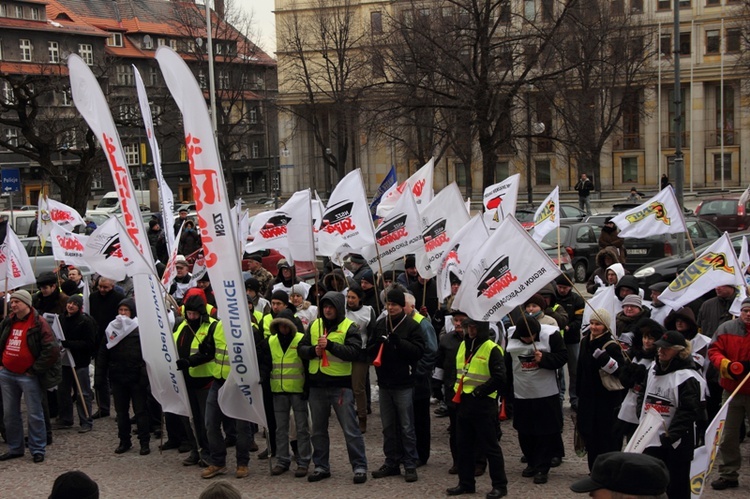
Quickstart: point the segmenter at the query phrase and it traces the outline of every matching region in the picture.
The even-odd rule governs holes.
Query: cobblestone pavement
[[[28,454],[23,458],[0,463],[0,497],[17,499],[47,497],[56,476],[65,471],[76,469],[83,470],[98,482],[103,498],[194,498],[211,482],[201,478],[199,467],[185,467],[180,463],[186,455],[173,450],[159,453],[157,440],[151,443],[152,453],[146,457],[138,455],[137,439],[133,450],[121,455],[112,453],[118,444],[114,417],[96,421],[92,432],[79,435],[75,429],[55,431],[54,444],[48,447],[45,463],[33,464]],[[445,496],[445,488],[457,485],[457,477],[448,475],[447,471],[451,464],[447,435],[448,418],[432,418],[432,453],[428,464],[418,469],[419,482],[406,484],[401,476],[373,480],[370,475],[365,485],[352,484],[352,472],[347,460],[343,437],[334,416],[331,420],[331,450],[332,478],[312,484],[305,479],[294,478],[291,472],[275,477],[269,476],[269,463],[251,455],[250,476],[241,480],[234,478],[234,449],[229,450],[227,475],[212,480],[226,480],[239,488],[245,497],[303,497],[307,499],[341,497],[394,498]],[[521,478],[521,470],[526,466],[520,462],[521,452],[510,420],[502,424],[504,434],[501,443],[506,461],[509,497],[522,498],[550,498],[587,497],[569,490],[569,484],[587,474],[586,460],[576,456],[572,448],[572,433],[568,409],[565,409],[566,422],[564,438],[567,454],[561,466],[551,470],[549,483],[535,486],[529,478]],[[365,438],[370,471],[377,469],[383,463],[381,427],[377,403],[374,403]],[[743,465],[740,488],[722,492],[709,489],[702,496],[708,498],[747,498],[750,494],[749,461],[750,448],[747,443],[742,445]],[[478,498],[491,490],[489,475],[477,478]],[[6,452],[7,446],[0,443],[0,452]],[[264,442],[261,438],[258,442],[262,451]]]

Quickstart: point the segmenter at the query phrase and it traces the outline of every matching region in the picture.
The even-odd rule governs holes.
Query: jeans
[[[226,464],[227,449],[221,429],[222,422],[224,415],[221,411],[218,401],[218,393],[225,380],[221,380],[215,379],[210,387],[206,403],[205,423],[210,455],[210,464],[215,466],[224,467]],[[247,466],[249,462],[249,446],[251,433],[249,421],[234,419],[237,433],[236,452],[236,456],[237,466]]]
[[[589,196],[579,196],[579,209],[586,212],[587,214],[591,215],[590,198]]]
[[[579,349],[580,343],[574,343],[570,344],[566,344],[568,355],[567,367],[569,376],[569,399],[572,407],[577,408],[578,402],[578,398],[576,393],[577,371],[577,366],[579,354]]]
[[[315,466],[315,471],[330,472],[330,459],[328,426],[331,407],[332,406],[344,434],[350,463],[355,473],[367,471],[367,463],[364,439],[359,428],[354,406],[353,392],[350,388],[334,387],[310,387],[309,401],[312,423],[313,462]]]
[[[720,477],[729,480],[736,480],[738,479],[742,461],[739,438],[742,423],[746,416],[750,415],[750,395],[745,395],[737,392],[732,400],[728,409],[723,432],[719,447],[719,464],[718,468]],[[722,396],[722,403],[725,403],[731,393],[724,390]]]
[[[46,396],[37,377],[33,375],[13,373],[4,368],[0,368],[0,385],[2,392],[4,415],[4,421],[9,453],[23,455],[25,451],[24,446],[24,434],[20,403],[22,394],[25,401],[27,410],[28,437],[28,446],[32,454],[45,454],[46,442],[46,430],[42,405],[42,398]]]
[[[88,412],[87,418],[83,406],[73,374],[72,368],[67,366],[63,366],[62,373],[62,379],[57,390],[59,413],[59,418],[60,422],[70,426],[74,423],[73,410],[73,403],[71,397],[71,392],[75,397],[78,416],[81,427],[90,427],[93,425],[92,412],[92,404],[93,394],[91,390],[88,365],[81,367],[77,367],[75,371]]]
[[[307,468],[311,459],[311,447],[310,434],[308,426],[308,408],[307,401],[302,399],[302,394],[290,393],[278,393],[273,395],[273,405],[275,414],[276,426],[275,438],[276,444],[276,456],[278,465],[288,468],[290,464],[289,443],[290,409],[294,414],[294,422],[296,427],[297,455],[297,465],[302,468]]]
[[[150,438],[150,430],[149,417],[147,409],[147,387],[140,383],[112,383],[111,384],[111,390],[115,408],[118,431],[118,436],[121,443],[131,443],[131,428],[129,412],[131,401],[136,421],[138,438],[141,445],[148,445]]]
[[[402,462],[405,469],[416,469],[419,458],[416,448],[416,439],[414,427],[414,415],[413,388],[393,389],[381,388],[379,392],[381,416],[383,427],[383,452],[385,456],[385,465],[391,468],[399,468]]]

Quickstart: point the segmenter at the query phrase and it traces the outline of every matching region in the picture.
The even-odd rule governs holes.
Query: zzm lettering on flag
[[[731,275],[734,275],[734,268],[728,264],[728,259],[725,253],[718,253],[710,252],[697,259],[686,268],[668,287],[669,291],[677,292],[687,288],[709,271],[718,271],[725,272]]]
[[[425,251],[429,253],[432,252],[444,244],[449,242],[450,240],[446,231],[447,219],[439,219],[426,229],[423,232],[423,240],[425,247]]]
[[[551,222],[555,222],[556,213],[555,212],[555,203],[553,200],[549,200],[538,218],[534,220],[534,226],[539,225],[549,219]]]
[[[280,237],[287,234],[287,228],[292,219],[291,217],[283,213],[270,217],[259,231],[264,239],[270,239]]]
[[[407,214],[402,214],[389,222],[378,227],[376,237],[377,235],[377,242],[379,246],[383,246],[390,245],[409,236],[406,226]]]
[[[506,288],[518,279],[510,270],[509,261],[509,256],[502,256],[495,261],[482,276],[477,287],[477,297],[482,296],[490,299]]]
[[[352,219],[352,210],[354,203],[351,201],[345,200],[329,208],[323,216],[320,230],[330,234],[337,233],[344,235],[349,232],[357,229]]]
[[[646,207],[639,211],[626,216],[626,220],[631,224],[639,222],[645,219],[653,214],[656,220],[661,222],[668,226],[671,225],[671,219],[668,215],[667,210],[663,203],[656,201],[651,203]]]

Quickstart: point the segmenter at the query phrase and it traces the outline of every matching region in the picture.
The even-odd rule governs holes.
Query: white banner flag
[[[105,277],[118,281],[125,279],[127,275],[126,268],[130,262],[123,253],[120,242],[119,225],[115,217],[111,217],[97,227],[89,237],[84,249],[83,255],[89,267],[95,272]]]
[[[735,286],[744,286],[745,282],[737,257],[728,234],[726,232],[710,246],[680,274],[670,284],[659,297],[659,301],[677,310],[685,305],[718,286],[724,285]]]
[[[441,190],[429,204],[421,210],[422,222],[422,231],[423,245],[416,250],[416,264],[419,275],[426,279],[437,276],[437,271],[444,255],[452,246],[453,237],[469,222],[470,218],[464,207],[464,202],[460,190],[455,182]]]
[[[541,242],[545,235],[560,227],[560,218],[559,185],[553,190],[537,209],[534,216],[534,228],[532,236],[534,240]]]
[[[135,65],[133,65],[135,80],[141,113],[143,119],[147,137],[151,148],[155,177],[159,187],[159,194],[160,206],[162,217],[162,227],[165,234],[168,251],[177,246],[180,239],[175,240],[175,235],[172,229],[174,213],[174,198],[171,189],[164,179],[162,171],[160,149],[155,136],[154,127],[147,92],[140,73]]]
[[[376,244],[362,248],[361,253],[371,267],[378,264],[378,253],[381,263],[384,267],[408,254],[413,253],[422,245],[422,228],[420,216],[413,194],[409,191],[400,197],[394,208],[388,216],[384,218],[375,231]]]
[[[133,269],[142,269],[144,264],[149,273],[135,273],[133,277],[134,293],[141,323],[149,325],[141,333],[141,350],[148,372],[153,396],[158,400],[164,411],[189,417],[190,410],[184,378],[178,371],[176,362],[178,358],[162,290],[156,277],[154,264],[138,202],[134,196],[134,188],[121,142],[107,102],[97,80],[86,63],[77,54],[71,54],[68,59],[72,95],[75,105],[100,142],[108,161],[123,214],[122,228],[127,236],[121,238],[121,249],[130,261],[134,263]]]
[[[322,222],[325,209],[325,204],[321,201],[317,191],[315,191],[315,198],[311,200],[313,234],[314,246],[317,255],[320,253],[319,240],[319,233]]]
[[[740,265],[741,270],[741,274],[744,275],[747,269],[750,264],[750,252],[748,249],[748,245],[747,236],[743,236],[742,240],[740,253],[738,257],[738,261]]]
[[[29,255],[12,228],[8,226],[5,240],[0,248],[0,290],[5,291],[18,288],[35,283],[36,281]],[[7,279],[7,289],[6,286],[6,277]]]
[[[178,254],[178,246],[176,246],[171,249],[168,261],[165,264],[165,268],[161,278],[161,282],[164,287],[164,289],[169,290],[173,282],[176,275],[176,258]],[[176,240],[179,241],[181,237],[185,224],[183,223],[180,227],[176,236]]]
[[[479,250],[489,237],[489,233],[484,223],[483,217],[481,212],[475,216],[455,234],[450,249],[445,252],[442,260],[437,269],[437,287],[438,297],[443,301],[451,295],[450,273],[454,274],[458,279],[463,280],[466,268],[470,260]]]
[[[610,313],[611,322],[607,325],[612,333],[616,333],[616,316],[622,309],[621,301],[617,299],[615,292],[615,286],[599,287],[593,296],[587,300],[582,317],[581,330],[583,332],[588,331],[590,324],[590,320],[594,311],[601,308],[606,310]]]
[[[646,448],[660,445],[659,435],[662,433],[661,429],[666,430],[664,419],[655,408],[649,407],[640,418],[639,424],[625,448],[622,452],[639,453],[643,453]]]
[[[223,413],[230,417],[254,422],[267,427],[257,357],[249,311],[247,305],[237,243],[236,226],[231,217],[226,185],[208,111],[203,93],[190,69],[182,58],[170,48],[163,46],[157,49],[156,58],[163,73],[166,84],[183,115],[188,159],[199,227],[201,232],[206,267],[212,282],[216,283],[215,294],[219,317],[222,321],[227,344],[232,346],[229,352],[231,370],[227,381],[219,391],[219,403]]]
[[[486,188],[483,193],[484,217],[486,226],[490,230],[495,230],[506,216],[511,215],[515,215],[520,179],[520,174],[515,174],[502,181]]]
[[[336,186],[328,202],[318,234],[320,254],[324,256],[330,256],[341,246],[347,246],[351,248],[361,248],[375,243],[371,214],[363,186],[360,169],[356,169],[345,176]]]
[[[530,297],[562,273],[548,256],[528,234],[514,217],[506,217],[497,229],[469,262],[460,288],[454,300],[454,308],[464,311],[471,318],[480,321],[498,321],[515,307],[521,305]]]
[[[65,230],[71,231],[78,225],[84,225],[85,222],[79,213],[73,208],[55,200],[51,199],[46,195],[39,195],[37,232],[42,242],[42,247],[46,246],[46,242],[49,238],[54,224],[58,225]]]
[[[393,209],[407,187],[411,190],[418,208],[421,211],[431,202],[434,196],[433,184],[434,172],[434,158],[432,158],[416,172],[405,182],[401,184],[395,184],[384,193],[376,210],[377,215],[382,218],[388,216]]]
[[[612,220],[620,230],[619,236],[625,238],[644,238],[661,234],[675,234],[687,231],[681,208],[678,203],[671,184],[644,203],[632,209],[626,211],[616,216]]]
[[[89,238],[89,236],[74,233],[54,223],[51,232],[51,244],[55,260],[62,261],[69,265],[80,266],[88,266],[84,253],[85,246]]]
[[[722,406],[705,431],[704,440],[704,444],[694,450],[694,455],[690,469],[690,481],[691,497],[694,499],[699,499],[701,496],[706,484],[706,479],[711,473],[718,452],[718,448],[725,428],[725,424],[730,402],[732,401],[734,394],[732,394]]]
[[[254,240],[245,247],[246,252],[251,253],[264,249],[276,249],[289,258],[292,265],[294,261],[303,261],[308,262],[315,261],[315,253],[313,235],[310,189],[295,192],[283,206],[278,209],[258,214],[253,221],[249,231]]]

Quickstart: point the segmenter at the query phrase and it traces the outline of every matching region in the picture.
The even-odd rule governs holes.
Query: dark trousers
[[[457,433],[459,485],[468,490],[475,490],[475,479],[474,475],[476,452],[480,451],[486,458],[489,465],[489,472],[493,487],[502,490],[507,489],[508,480],[505,471],[503,454],[497,439],[497,404],[495,400],[488,397],[476,400],[469,396],[463,396],[458,408],[456,421]]]
[[[691,499],[690,478],[690,472],[691,460],[677,459],[675,450],[662,447],[649,447],[643,453],[660,459],[666,464],[670,478],[666,492],[668,499]]]
[[[264,409],[268,425],[268,428],[269,456],[276,456],[276,443],[275,439],[276,431],[276,425],[273,401],[273,394],[270,387],[270,381],[262,384]]]
[[[188,437],[182,422],[182,416],[166,412],[164,414],[165,425],[167,433],[167,440],[181,444],[189,441]]]
[[[447,408],[449,420],[449,445],[452,458],[454,466],[458,461],[457,438],[457,431],[456,427],[457,421],[457,410],[455,405],[451,403],[447,404]]]
[[[147,386],[136,383],[123,384],[119,383],[112,383],[111,386],[116,416],[118,431],[118,436],[121,443],[127,443],[131,442],[131,429],[129,413],[130,405],[132,404],[136,419],[138,438],[141,445],[147,445],[150,439],[149,417],[147,407]]]
[[[536,472],[545,474],[549,472],[551,459],[558,456],[558,449],[563,446],[562,438],[560,432],[550,434],[538,435],[523,433],[518,433],[519,444],[524,456],[526,456],[529,467],[533,468]]]
[[[104,416],[108,416],[110,413],[110,384],[108,380],[103,381],[105,382],[95,386],[95,396],[98,408],[99,413]]]
[[[189,418],[185,417],[181,417],[188,441],[192,447],[192,451],[200,453],[201,458],[207,461],[209,456],[209,450],[205,422],[205,417],[206,403],[209,391],[207,387],[200,389],[188,389],[187,392],[193,418],[194,428],[191,427]]]
[[[431,441],[430,398],[426,398],[413,399],[414,421],[414,427],[416,439],[416,446],[419,460],[422,464],[426,464],[430,458]]]

